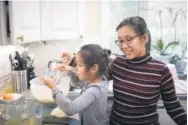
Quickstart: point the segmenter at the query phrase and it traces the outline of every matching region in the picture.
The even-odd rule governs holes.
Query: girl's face
[[[141,35],[136,34],[136,33],[132,27],[128,25],[126,25],[122,27],[118,30],[118,39],[117,43],[121,51],[125,54],[128,59],[132,59],[143,56],[146,54],[146,47],[145,47],[147,39],[147,36],[145,35],[139,36]]]
[[[84,63],[84,61],[80,54],[78,52],[76,55],[76,60],[77,64],[76,67],[76,71],[77,75],[80,80],[87,80],[88,78],[88,71],[86,71],[86,67]]]

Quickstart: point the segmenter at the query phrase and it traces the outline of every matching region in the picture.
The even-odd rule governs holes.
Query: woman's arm
[[[71,100],[64,96],[62,92],[56,88],[52,90],[52,93],[57,105],[59,105],[57,106],[61,108],[60,109],[64,111],[67,115],[73,115],[77,113],[80,113],[81,112],[93,103],[96,99],[100,97],[100,92],[99,88],[95,87],[90,87],[84,91],[81,95],[74,100]]]
[[[160,90],[162,99],[165,107],[167,111],[167,112],[172,119],[179,125],[183,125],[187,124],[187,116],[185,111],[181,105],[176,95],[174,84],[173,78],[171,73],[167,66],[166,66],[162,72],[161,77],[162,77],[161,80],[161,86]]]

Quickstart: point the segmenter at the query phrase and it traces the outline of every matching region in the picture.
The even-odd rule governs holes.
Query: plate
[[[0,101],[4,103],[9,103],[17,101],[22,97],[22,95],[17,93],[14,93],[10,94],[14,97],[12,98],[14,99],[8,100],[3,99],[2,95],[0,98]]]

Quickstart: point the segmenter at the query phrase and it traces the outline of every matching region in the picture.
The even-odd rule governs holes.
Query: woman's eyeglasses
[[[115,41],[116,45],[121,46],[124,44],[122,43],[131,44],[133,39],[141,35],[137,35],[132,37],[127,37],[126,40],[117,40]]]

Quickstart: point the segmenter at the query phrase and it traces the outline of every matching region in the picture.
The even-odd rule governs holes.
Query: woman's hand
[[[45,84],[48,88],[53,89],[56,87],[55,81],[51,78],[40,77],[41,82]]]
[[[72,60],[74,56],[72,53],[67,52],[63,52],[61,56],[61,57],[63,60],[63,64],[65,65],[69,65]]]

